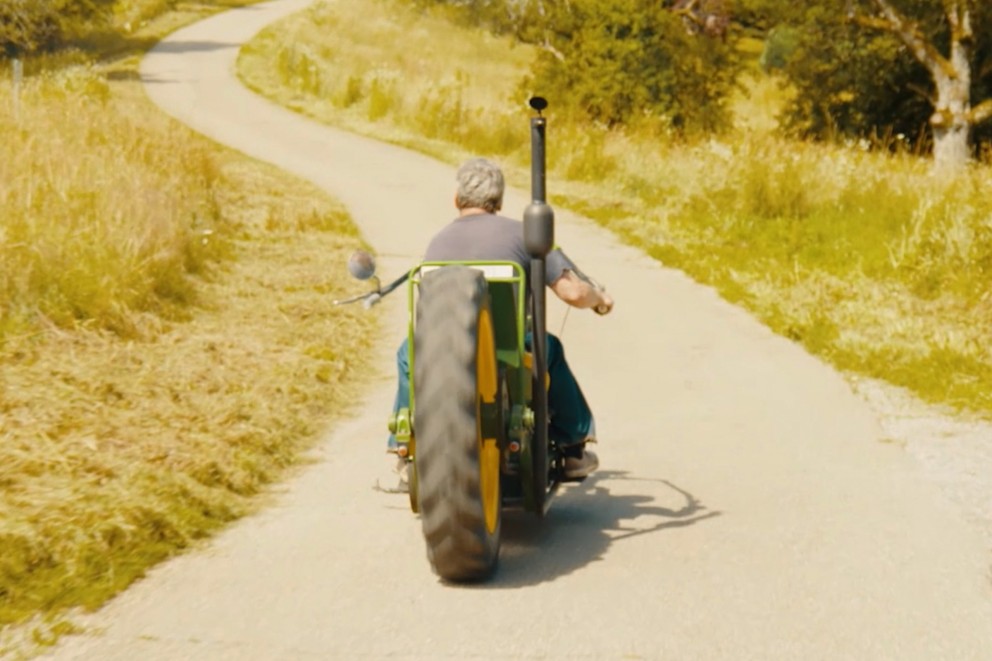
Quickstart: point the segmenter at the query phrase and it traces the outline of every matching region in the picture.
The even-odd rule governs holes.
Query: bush
[[[106,19],[116,0],[0,0],[0,47],[9,58],[24,54],[52,50],[64,44],[66,40],[78,34],[88,25]]]
[[[741,63],[734,50],[734,39],[716,39],[692,33],[678,16],[660,3],[641,0],[577,0],[560,7],[556,15],[550,16],[543,38],[546,46],[540,53],[534,69],[533,88],[565,100],[571,106],[595,121],[610,126],[628,123],[646,115],[667,118],[674,128],[684,131],[713,131],[726,127],[729,121],[726,99],[733,89]]]
[[[779,69],[783,69],[799,47],[800,35],[798,31],[787,26],[781,26],[771,30],[766,38],[763,50],[759,60],[759,64],[765,72]]]
[[[560,100],[555,109],[611,127],[640,121],[644,118],[663,119],[666,125],[684,131],[714,131],[728,126],[730,117],[726,105],[742,63],[735,50],[736,38],[724,34],[722,38],[709,38],[672,10],[671,3],[646,0],[414,0],[423,10],[439,7],[445,16],[453,16],[469,26],[484,26],[497,34],[511,33],[518,41],[536,46],[539,51],[530,76],[522,83],[524,98],[533,92]]]

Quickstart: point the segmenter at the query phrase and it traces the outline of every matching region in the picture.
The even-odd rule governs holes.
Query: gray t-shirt
[[[481,213],[458,218],[438,232],[430,242],[425,254],[425,261],[462,261],[487,260],[516,262],[522,266],[529,277],[530,259],[524,244],[522,222],[501,216],[485,213]],[[550,286],[560,278],[566,270],[576,271],[576,267],[560,249],[553,249],[546,257],[546,283]]]

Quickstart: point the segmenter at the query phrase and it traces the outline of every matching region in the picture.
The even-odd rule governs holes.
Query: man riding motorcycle
[[[459,261],[490,260],[511,261],[520,264],[529,277],[530,257],[525,247],[522,223],[500,215],[505,185],[503,174],[497,165],[485,159],[477,158],[466,162],[458,169],[455,201],[459,216],[431,239],[425,253],[425,261]],[[562,449],[565,456],[564,474],[567,479],[578,479],[588,476],[599,466],[595,453],[585,449],[585,444],[596,439],[593,417],[585,398],[565,359],[563,348],[558,338],[547,333],[549,436]],[[557,297],[570,306],[591,309],[602,315],[609,314],[615,302],[605,291],[591,283],[560,249],[553,249],[546,257],[546,282]],[[409,366],[407,340],[403,341],[397,353],[398,385],[394,413],[409,405]],[[396,439],[390,435],[389,450],[396,450]],[[398,470],[405,464],[401,460]]]

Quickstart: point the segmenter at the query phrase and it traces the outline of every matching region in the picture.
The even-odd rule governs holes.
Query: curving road
[[[386,478],[382,428],[392,395],[392,350],[405,310],[399,298],[386,303],[380,374],[368,393],[365,411],[334,428],[318,451],[320,461],[291,482],[266,512],[237,523],[203,550],[168,562],[94,616],[95,634],[66,639],[50,656],[60,659],[354,659],[367,658],[992,659],[992,595],[988,556],[978,536],[898,446],[880,443],[879,425],[840,375],[679,273],[662,267],[580,218],[561,213],[557,239],[571,255],[609,285],[619,303],[612,317],[572,313],[564,336],[571,360],[598,414],[602,468],[594,478],[566,490],[542,524],[522,514],[507,521],[500,573],[488,585],[466,588],[444,586],[430,573],[417,520],[406,508],[406,498],[373,491],[374,481]],[[309,5],[311,0],[277,0],[225,13],[176,33],[152,52],[142,66],[148,92],[165,111],[214,139],[311,180],[345,202],[389,275],[411,264],[432,232],[451,218],[452,168],[408,151],[326,128],[261,99],[239,86],[232,71],[238,47],[266,24]],[[522,211],[526,199],[514,191],[505,208]]]

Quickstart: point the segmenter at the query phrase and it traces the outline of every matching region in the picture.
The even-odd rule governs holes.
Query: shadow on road
[[[695,496],[666,480],[637,478],[626,472],[601,471],[580,484],[569,486],[554,502],[547,517],[542,520],[529,513],[512,512],[504,513],[500,564],[494,578],[474,589],[501,589],[540,584],[568,574],[602,558],[611,545],[630,538],[682,528],[721,515],[720,511],[709,511]],[[645,482],[645,494],[611,494],[609,484],[628,481]],[[670,501],[673,491],[685,504],[676,509],[653,505],[661,496]]]
[[[241,45],[229,43],[208,41],[166,41],[159,44],[156,48],[157,52],[175,53],[207,52],[228,49],[237,49]]]

